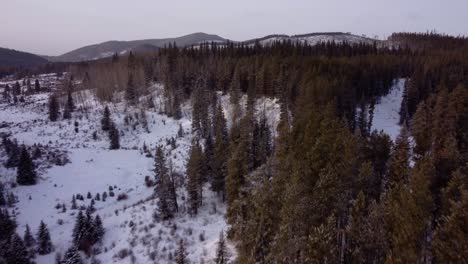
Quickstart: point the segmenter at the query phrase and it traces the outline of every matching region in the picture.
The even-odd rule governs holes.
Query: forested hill
[[[5,82],[1,104],[6,121],[0,131],[5,133],[1,158],[7,165],[3,171],[8,182],[2,190],[14,206],[16,193],[20,198],[17,215],[10,217],[11,208],[1,209],[0,226],[9,232],[0,232],[0,242],[11,241],[21,245],[22,238],[14,234],[34,218],[37,226],[44,226],[33,215],[40,214],[42,218],[58,224],[50,225],[62,251],[68,248],[64,261],[79,260],[81,251],[104,263],[112,261],[178,263],[194,262],[239,263],[467,263],[468,241],[467,223],[468,189],[468,57],[465,38],[434,34],[400,33],[392,36],[403,44],[397,48],[368,42],[321,42],[309,46],[307,42],[273,41],[268,45],[237,43],[183,47],[169,45],[151,54],[130,52],[105,59],[71,64],[65,75],[45,75],[43,83],[17,80]],[[0,255],[19,259],[15,246],[0,249]],[[51,263],[50,248],[35,259],[40,263]],[[21,247],[24,256],[36,249]],[[103,216],[92,225],[93,214]]]
[[[0,66],[35,66],[44,64],[48,62],[47,60],[37,55],[31,54],[32,53],[23,52],[11,49],[1,48],[0,49]]]

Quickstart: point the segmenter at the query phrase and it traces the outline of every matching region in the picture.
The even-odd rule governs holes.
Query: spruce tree
[[[53,248],[53,246],[51,240],[49,231],[46,225],[43,221],[41,221],[37,234],[37,239],[36,237],[37,243],[37,250],[38,254],[42,255],[46,255],[52,252]]]
[[[4,191],[4,187],[3,183],[0,182],[0,207],[5,206],[6,204],[5,194]]]
[[[19,159],[19,161],[17,171],[17,183],[20,185],[32,185],[36,184],[37,179],[37,175],[35,169],[34,163],[33,163],[25,146],[23,145]]]
[[[213,119],[214,140],[213,155],[213,160],[211,161],[212,171],[212,176],[211,189],[215,192],[222,195],[224,201],[225,195],[225,180],[227,172],[227,158],[226,151],[229,145],[228,142],[228,137],[226,119],[225,119],[221,103],[217,103],[217,105]]]
[[[215,264],[228,264],[229,260],[229,254],[225,238],[224,233],[225,232],[221,231],[217,245],[216,254],[216,256],[214,260]]]
[[[11,238],[10,241],[7,246],[5,257],[6,263],[23,264],[27,264],[31,263],[29,259],[30,256],[26,246],[25,247],[24,243],[19,235],[15,233]]]
[[[200,206],[202,202],[202,179],[204,172],[203,165],[203,153],[201,147],[198,142],[194,140],[191,147],[186,171],[187,177],[187,189],[189,206],[191,214],[196,215]]]
[[[108,106],[106,105],[104,109],[103,116],[101,120],[101,126],[103,131],[108,131],[111,127],[112,120],[111,120],[110,116],[110,112]]]
[[[16,221],[12,218],[11,218],[7,209],[1,209],[0,207],[0,241],[4,241],[10,238],[15,231],[16,229]]]
[[[66,252],[63,258],[62,264],[83,264],[83,261],[78,250],[75,246],[71,246]]]
[[[183,239],[182,238],[179,242],[179,243],[175,258],[175,263],[178,264],[187,264],[189,263],[187,257],[187,253]]]
[[[35,249],[36,243],[36,241],[30,230],[29,225],[26,225],[25,233],[24,234],[24,238],[23,238],[25,246],[29,249],[32,254],[33,257]]]
[[[132,73],[129,73],[127,85],[125,92],[125,97],[127,101],[128,104],[133,105],[136,103],[137,97],[136,87],[134,82],[134,78]]]
[[[99,215],[96,215],[95,219],[94,220],[94,224],[93,222],[95,233],[95,237],[96,241],[100,241],[103,237],[105,233],[104,227],[103,226],[102,221]]]
[[[115,150],[120,148],[120,139],[119,132],[114,123],[112,122],[109,130],[110,148],[111,150]]]
[[[48,104],[49,110],[49,120],[53,122],[56,121],[57,121],[59,112],[59,104],[56,95],[53,94],[49,96],[49,100]]]
[[[21,94],[21,87],[18,81],[16,81],[13,89],[13,93],[16,97],[17,96]]]
[[[39,82],[37,78],[35,81],[35,92],[38,93],[41,91],[41,87]]]
[[[407,130],[403,126],[402,130],[396,140],[394,149],[391,157],[389,162],[388,173],[388,186],[398,185],[400,183],[406,183],[409,177],[409,172],[410,168],[409,164],[410,160],[410,146],[408,138]]]
[[[168,169],[166,162],[166,158],[163,149],[163,145],[158,145],[156,149],[154,170],[155,176],[156,185],[155,192],[158,199],[158,204],[157,217],[163,220],[166,220],[172,218],[177,210],[177,198],[175,194],[175,189],[173,180],[170,174],[173,172]]]

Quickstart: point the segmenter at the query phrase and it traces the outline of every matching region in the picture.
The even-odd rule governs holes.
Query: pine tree
[[[202,203],[202,178],[204,174],[203,153],[201,147],[197,141],[193,141],[191,147],[186,171],[187,177],[187,189],[189,206],[191,214],[196,215],[198,211],[198,209]]]
[[[133,105],[136,103],[137,97],[136,89],[134,81],[134,78],[132,73],[129,73],[127,85],[125,92],[125,97],[128,103],[128,104]]]
[[[5,167],[9,168],[16,167],[19,165],[20,155],[21,151],[16,141],[12,141],[8,140],[5,143],[5,147],[8,148],[6,151],[8,155],[8,158],[5,164]]]
[[[103,116],[101,120],[101,126],[103,131],[108,131],[111,127],[112,120],[111,120],[110,116],[110,112],[108,106],[106,105],[104,109]]]
[[[226,243],[224,233],[225,232],[221,231],[217,245],[216,254],[214,261],[217,264],[228,264],[229,260],[229,254]]]
[[[212,167],[212,175],[211,189],[215,192],[222,195],[224,201],[225,193],[225,181],[227,170],[227,158],[226,151],[228,148],[228,137],[226,120],[222,108],[221,103],[218,102],[213,119],[214,141],[213,156],[213,160],[211,161]]]
[[[27,264],[31,263],[29,259],[29,253],[21,238],[18,234],[14,234],[11,239],[6,250],[5,258],[6,262],[6,263],[23,264]]]
[[[77,209],[76,198],[74,194],[72,197],[71,205],[71,209],[73,210],[76,210]]]
[[[171,177],[172,171],[169,171],[166,162],[166,157],[165,157],[162,145],[158,145],[156,149],[154,170],[156,183],[155,193],[158,198],[158,206],[157,217],[163,220],[169,219],[173,217],[178,208],[177,203],[177,198],[175,192],[175,188],[173,180]]]
[[[175,259],[175,263],[178,264],[187,264],[189,263],[187,257],[187,253],[183,239],[182,239],[179,241],[179,245],[176,254]]]
[[[41,91],[41,87],[39,82],[37,78],[35,81],[35,92],[38,93]]]
[[[4,191],[4,187],[3,183],[0,182],[0,207],[4,206],[6,205],[6,201]]]
[[[110,126],[109,133],[110,144],[110,148],[111,150],[115,150],[120,148],[119,132],[114,123],[112,122]]]
[[[102,221],[99,215],[96,215],[95,219],[94,220],[94,226],[96,238],[96,241],[100,241],[104,235],[105,233],[104,227],[103,226]]]
[[[33,253],[30,255],[34,256],[35,250],[36,241],[30,230],[29,225],[26,225],[25,233],[23,238],[25,246],[29,249],[30,253]]]
[[[410,167],[409,168],[410,154],[410,147],[407,133],[406,128],[403,127],[402,130],[396,140],[394,149],[391,157],[389,162],[388,173],[388,185],[391,186],[396,185],[400,183],[406,183],[409,177],[409,173]]]
[[[421,102],[418,106],[416,111],[411,121],[411,133],[415,141],[414,153],[420,156],[424,155],[428,151],[430,150],[431,145],[432,141],[431,130],[432,118],[432,114],[430,109],[425,102]]]
[[[83,262],[81,258],[80,254],[78,250],[75,246],[71,246],[66,252],[63,259],[62,263],[65,264],[82,264]]]
[[[0,242],[8,239],[12,236],[16,229],[16,223],[13,217],[12,219],[9,214],[7,209],[1,209],[0,207]]]
[[[18,81],[16,81],[13,89],[13,94],[16,96],[21,94],[21,87]]]
[[[56,121],[57,121],[58,117],[59,109],[59,104],[56,95],[53,94],[49,96],[49,101],[48,105],[49,109],[49,120],[53,122]]]
[[[20,156],[17,171],[17,183],[21,185],[32,185],[36,184],[37,178],[36,180],[37,176],[35,169],[34,163],[33,163],[25,146],[23,145]]]
[[[468,175],[466,172],[466,168],[464,168],[455,172],[447,187],[443,190],[442,205],[443,205],[442,216],[440,217],[435,230],[432,245],[432,251],[434,255],[434,262],[441,263],[466,263],[466,254],[461,252],[468,252],[468,237],[466,231],[467,222],[466,213],[468,206],[468,184],[467,186]]]
[[[365,263],[365,238],[363,235],[366,231],[365,220],[366,222],[366,210],[365,197],[363,192],[361,191],[356,198],[353,203],[350,214],[350,219],[348,224],[346,228],[346,232],[349,246],[348,244],[347,250],[352,263]]]
[[[53,248],[53,246],[51,240],[49,231],[46,225],[42,220],[41,222],[38,231],[36,241],[37,239],[37,250],[38,254],[42,255],[46,255],[52,252]]]
[[[82,210],[80,210],[76,218],[75,223],[72,234],[73,240],[73,244],[77,247],[79,247],[83,238],[83,236],[85,225],[85,218],[83,214]]]

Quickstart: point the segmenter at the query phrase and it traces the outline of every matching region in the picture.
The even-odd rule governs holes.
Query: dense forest
[[[71,64],[68,71],[75,90],[93,89],[102,102],[124,100],[130,105],[145,105],[176,119],[181,118],[183,104],[189,102],[192,106],[192,132],[195,136],[191,146],[185,178],[190,214],[195,216],[203,200],[203,185],[208,184],[227,205],[228,238],[237,246],[237,263],[466,263],[468,254],[468,58],[468,39],[435,34],[397,33],[390,38],[400,43],[397,48],[363,44],[325,43],[312,46],[289,42],[279,42],[266,47],[259,44],[203,44],[185,48],[169,45],[155,53],[130,53],[96,61]],[[400,114],[401,131],[394,143],[383,131],[371,131],[373,108],[380,97],[387,95],[395,80],[406,79]],[[172,218],[178,209],[172,174],[166,163],[162,149],[158,148],[155,155],[156,193],[158,199],[158,215],[164,219]],[[276,98],[282,108],[277,128],[268,126],[265,115],[255,104],[260,97]],[[139,98],[148,94],[147,88],[154,83],[162,83],[164,88],[164,102],[158,109],[151,100],[144,101]],[[224,115],[218,95],[228,94],[234,110],[231,116]]]

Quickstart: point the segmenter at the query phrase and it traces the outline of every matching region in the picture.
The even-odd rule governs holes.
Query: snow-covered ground
[[[375,106],[374,113],[372,121],[372,130],[383,130],[394,142],[400,131],[401,127],[399,123],[400,118],[399,113],[403,97],[404,87],[406,79],[399,79],[395,81],[388,94],[384,96],[379,99]]]
[[[152,216],[157,207],[153,194],[153,188],[146,187],[144,180],[145,176],[153,177],[153,158],[146,156],[142,149],[145,144],[153,155],[156,145],[163,144],[166,152],[172,161],[176,172],[183,176],[191,139],[191,122],[187,114],[179,121],[157,113],[156,109],[144,110],[148,124],[148,132],[142,125],[141,109],[127,106],[123,103],[109,104],[112,118],[121,133],[120,142],[121,150],[108,150],[109,144],[107,133],[100,129],[103,106],[97,101],[91,91],[74,93],[77,108],[72,119],[53,122],[48,121],[47,107],[48,93],[25,96],[26,103],[15,106],[4,101],[0,102],[0,134],[5,133],[18,140],[18,143],[30,146],[38,143],[60,150],[66,154],[70,162],[62,166],[41,167],[39,171],[40,178],[37,185],[11,188],[11,183],[15,182],[16,170],[3,167],[6,157],[4,151],[0,149],[0,179],[19,200],[10,211],[15,215],[18,225],[17,232],[22,235],[27,224],[35,231],[42,220],[48,225],[55,248],[54,253],[36,258],[37,263],[49,264],[54,262],[55,253],[59,252],[63,255],[72,242],[71,234],[78,210],[71,210],[72,195],[80,194],[85,197],[84,201],[77,200],[78,206],[88,206],[92,200],[86,198],[88,192],[94,197],[99,193],[109,192],[110,185],[116,195],[103,201],[95,201],[96,213],[101,216],[106,233],[100,247],[103,251],[96,257],[104,263],[171,263],[170,258],[174,255],[178,242],[182,237],[186,242],[189,259],[194,263],[211,263],[214,256],[220,232],[228,230],[224,218],[225,206],[215,194],[205,187],[203,205],[197,217],[191,217],[186,213],[185,204],[186,195],[184,186],[178,185],[178,201],[181,211],[172,221],[156,222]],[[155,86],[152,90],[157,105],[161,86]],[[117,201],[116,196],[125,192],[129,199]],[[186,135],[178,139],[177,133],[181,125]],[[167,143],[170,138],[176,138],[176,148]],[[130,253],[122,259],[118,255],[126,250]],[[56,206],[65,203],[66,211]],[[270,101],[269,107],[274,108],[274,102]],[[183,112],[190,112],[186,105]],[[92,138],[95,131],[98,138]],[[78,131],[74,130],[78,121]]]

